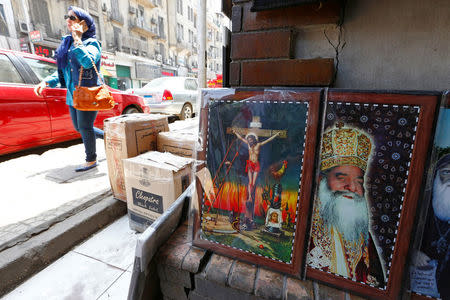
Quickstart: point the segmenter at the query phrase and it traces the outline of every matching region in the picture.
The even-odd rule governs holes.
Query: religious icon
[[[209,248],[225,254],[297,275],[301,273],[301,265],[304,246],[304,235],[306,228],[311,184],[305,184],[313,178],[307,175],[305,180],[302,175],[306,172],[313,172],[315,133],[317,126],[319,92],[290,92],[288,98],[283,98],[284,92],[270,91],[272,92],[245,92],[243,96],[239,93],[211,100],[208,104],[206,150],[206,166],[197,172],[197,179],[201,188],[199,212],[194,243],[199,246]]]
[[[427,213],[420,246],[413,251],[410,272],[410,290],[419,295],[442,299],[450,299],[450,189],[450,134],[447,132],[450,127],[450,95],[447,93],[442,107],[440,113],[437,125],[434,143],[433,156],[435,160],[429,173],[430,182],[424,196],[424,200],[429,200],[428,209],[424,209]]]
[[[406,253],[408,249],[411,228],[419,191],[416,183],[421,181],[434,111],[433,105],[437,103],[438,95],[411,95],[353,92],[344,92],[329,90],[322,140],[312,218],[310,243],[307,256],[308,276],[312,278],[333,284],[338,283],[338,287],[357,292],[378,299],[394,299],[400,292],[403,272],[398,270],[404,266]]]

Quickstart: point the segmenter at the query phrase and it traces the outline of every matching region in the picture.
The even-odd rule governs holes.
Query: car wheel
[[[193,112],[191,104],[187,103],[186,102],[183,106],[180,117],[181,120],[183,120],[187,119],[192,118]]]
[[[133,107],[128,107],[130,108],[125,109],[123,113],[123,114],[127,114],[140,113],[140,112],[137,108]]]

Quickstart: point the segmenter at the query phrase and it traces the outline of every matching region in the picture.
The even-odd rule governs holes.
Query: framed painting
[[[305,249],[305,240],[313,178],[315,153],[319,120],[319,104],[322,90],[238,90],[222,90],[215,92],[210,90],[203,97],[203,104],[201,119],[201,132],[204,132],[202,150],[197,157],[206,162],[198,168],[196,173],[198,202],[194,222],[193,245],[212,250],[218,253],[296,276],[301,278]]]
[[[425,191],[423,195],[423,213],[420,217],[419,222],[425,220],[419,230],[421,232],[416,235],[421,237],[411,255],[410,276],[410,289],[413,299],[450,299],[450,187],[450,134],[448,130],[450,127],[450,92],[444,93],[436,128],[433,146],[433,155],[428,172],[428,178]]]
[[[400,293],[416,210],[422,182],[425,164],[428,153],[432,128],[439,99],[439,94],[416,93],[360,92],[329,90],[327,95],[319,161],[316,192],[314,198],[309,249],[307,256],[307,277],[371,298],[380,299],[396,299]]]

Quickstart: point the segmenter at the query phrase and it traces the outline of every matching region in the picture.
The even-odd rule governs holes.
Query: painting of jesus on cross
[[[305,145],[308,128],[308,115],[310,102],[306,101],[256,101],[253,97],[252,101],[231,101],[221,100],[209,102],[208,113],[208,127],[206,151],[206,167],[210,184],[203,184],[203,188],[209,186],[208,191],[204,191],[200,212],[200,239],[266,258],[278,263],[293,264],[296,236],[301,198],[301,188],[302,170],[305,160]]]

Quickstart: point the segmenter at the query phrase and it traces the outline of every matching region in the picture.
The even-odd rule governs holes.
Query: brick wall
[[[305,27],[335,24],[339,21],[341,9],[340,1],[336,0],[327,1],[322,4],[304,5],[287,8],[256,12],[251,11],[252,1],[233,0],[233,5],[231,11],[232,28],[231,45],[230,82],[231,87],[246,86],[327,86],[331,84],[334,73],[334,57],[323,57],[304,59],[298,57],[294,58],[297,31]]]
[[[184,222],[159,251],[153,260],[156,264],[163,300],[254,300],[258,299],[301,300],[311,299],[320,300],[328,299],[333,300],[361,300],[362,298],[325,286],[316,283],[309,280],[303,281],[292,277],[220,255],[192,246],[192,241],[188,234],[189,227]],[[154,276],[148,280],[154,282]]]

